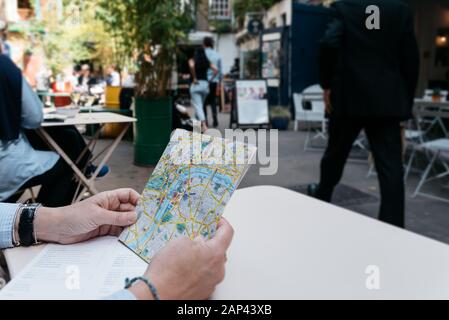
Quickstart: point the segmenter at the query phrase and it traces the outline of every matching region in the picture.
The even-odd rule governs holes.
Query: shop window
[[[209,16],[211,19],[224,20],[231,19],[231,7],[230,0],[211,0],[209,3]]]

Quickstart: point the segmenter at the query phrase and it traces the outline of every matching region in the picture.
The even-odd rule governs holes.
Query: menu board
[[[269,112],[268,97],[267,84],[265,80],[241,80],[236,82],[237,102],[238,124],[243,125],[263,125],[269,123]]]

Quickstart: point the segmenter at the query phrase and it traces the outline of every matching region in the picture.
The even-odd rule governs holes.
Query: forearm
[[[34,231],[35,237],[38,242],[49,243],[55,243],[59,242],[58,232],[57,232],[60,224],[59,219],[59,209],[55,209],[39,207],[36,212],[34,222]],[[14,225],[14,235],[13,239],[18,242],[20,238],[19,233],[19,224],[21,215],[19,211],[15,218]]]
[[[19,204],[5,204],[1,203],[0,206],[0,249],[5,249],[13,247],[13,234],[15,217],[17,212],[19,208]]]
[[[196,82],[197,81],[196,76],[195,68],[195,64],[191,59],[189,62],[189,66],[193,82]]]
[[[19,228],[22,206],[19,204],[0,204],[0,249],[4,249],[11,248],[20,243]],[[57,229],[58,230],[60,223],[58,209],[53,209],[41,207],[36,212],[34,223],[34,230],[36,238],[39,242],[59,242]]]
[[[133,286],[129,289],[128,289],[131,294],[138,300],[145,300],[147,301],[154,300],[154,298],[152,294],[147,285],[142,282],[138,282]]]

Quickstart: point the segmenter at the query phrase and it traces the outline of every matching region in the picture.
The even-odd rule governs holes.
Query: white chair
[[[438,126],[443,132],[444,136],[448,136],[449,133],[442,119],[441,115],[433,115],[437,111],[441,111],[441,106],[440,108],[439,102],[436,101],[434,105],[429,105],[429,102],[433,102],[433,96],[434,90],[426,90],[423,99],[427,103],[424,105],[415,105],[415,108],[420,114],[419,122],[424,125],[428,125],[428,130],[434,129],[432,127]],[[442,101],[447,101],[449,93],[448,91],[441,91],[441,97]],[[431,114],[426,115],[429,111]]]
[[[449,202],[449,199],[447,199],[428,194],[421,192],[421,191],[425,184],[431,181],[438,180],[449,176],[449,139],[440,139],[424,143],[421,147],[425,150],[431,152],[433,155],[427,167],[422,175],[421,179],[413,196],[414,198],[420,195],[440,200],[445,202]],[[434,176],[430,177],[431,171],[436,169],[435,164],[440,163],[444,169],[444,171],[440,173],[436,173]]]
[[[404,139],[405,143],[404,148],[404,155],[408,149],[412,150],[409,158],[406,162],[404,178],[407,183],[410,174],[414,168],[413,167],[418,152],[422,150],[421,146],[427,141],[429,140],[427,136],[432,128],[430,127],[426,128],[424,123],[420,124],[418,115],[415,115],[415,118],[407,123],[407,126],[404,132]]]
[[[449,136],[443,121],[444,118],[449,118],[449,110],[444,107],[439,107],[438,105],[430,106],[427,104],[420,104],[419,102],[415,104],[414,111],[414,126],[410,128],[405,133],[408,146],[412,151],[406,167],[405,176],[406,181],[408,180],[413,164],[416,159],[418,152],[424,153],[429,162],[432,156],[428,148],[425,147],[425,143],[430,142],[429,136],[433,132],[435,128],[440,130],[444,138],[448,138]]]
[[[307,124],[307,135],[304,150],[310,149],[312,140],[321,139],[327,142],[327,120],[325,114],[325,104],[323,98],[323,89],[318,85],[314,85],[304,90],[301,94],[294,94],[295,118],[295,131],[299,131],[299,123],[301,122]],[[312,137],[312,131],[316,134]]]

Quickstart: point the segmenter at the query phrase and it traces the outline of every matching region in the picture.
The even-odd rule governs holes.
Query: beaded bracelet
[[[128,277],[125,281],[125,289],[128,289],[132,287],[136,282],[141,281],[147,285],[149,289],[153,296],[154,300],[160,300],[160,297],[157,290],[153,284],[147,279],[143,277],[137,277],[131,280]]]

